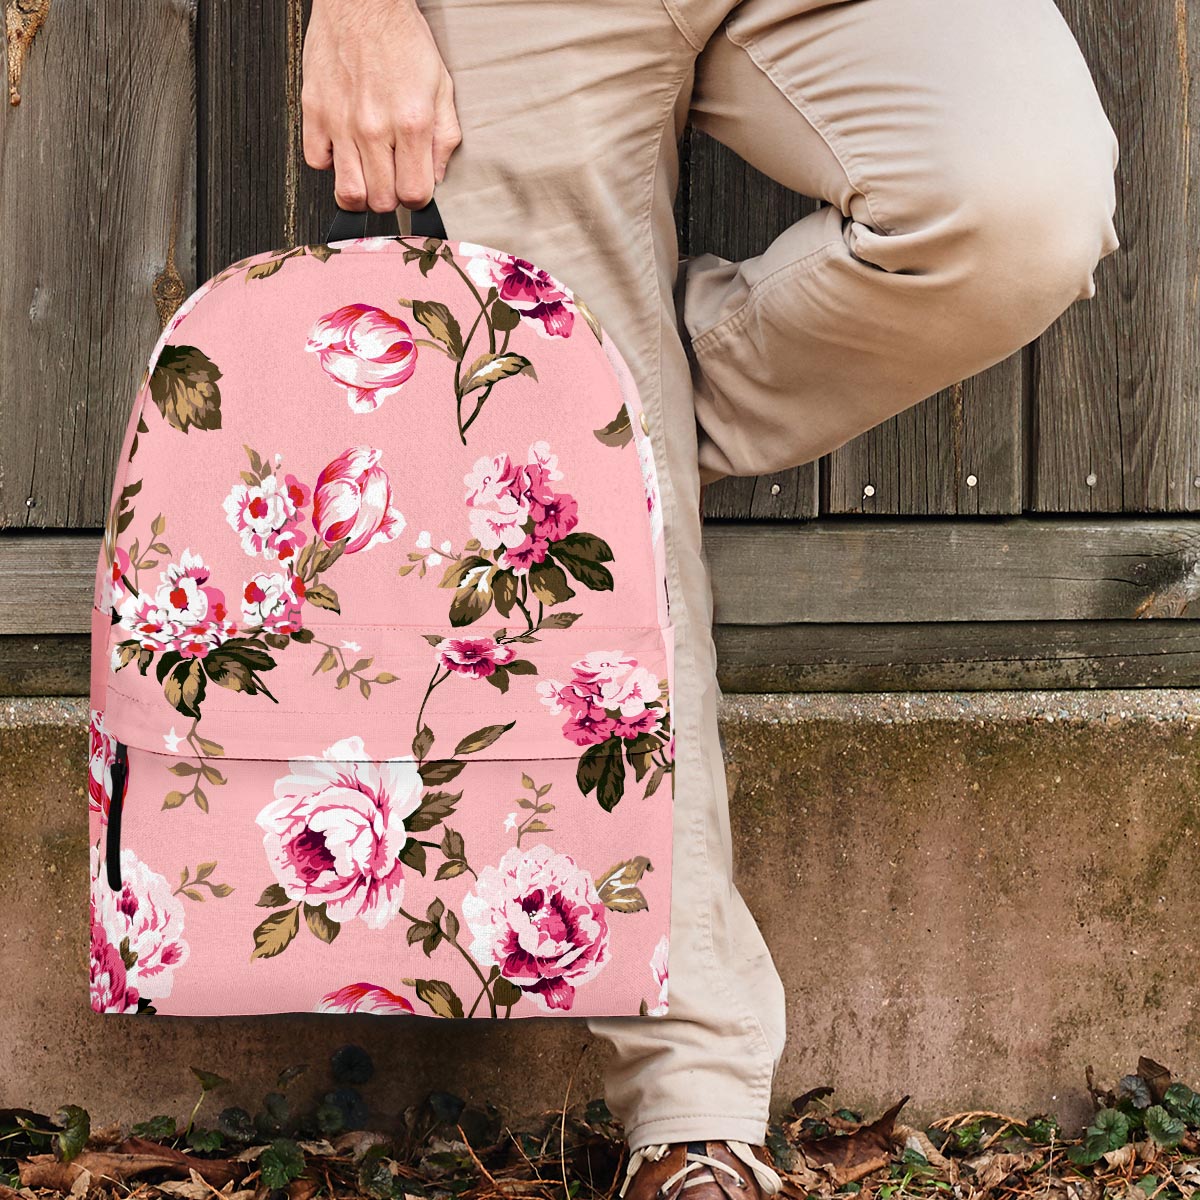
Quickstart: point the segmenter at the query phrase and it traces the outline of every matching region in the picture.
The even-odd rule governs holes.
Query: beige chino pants
[[[1076,41],[1051,0],[420,0],[455,84],[463,139],[437,195],[449,236],[505,248],[542,265],[585,299],[622,349],[641,388],[658,461],[677,648],[675,854],[668,1018],[593,1020],[590,1026],[615,1046],[607,1098],[634,1146],[704,1138],[763,1141],[773,1074],[785,1039],[784,991],[754,920],[734,887],[726,785],[719,736],[710,584],[701,539],[700,486],[726,475],[764,474],[810,461],[935,392],[986,368],[1035,338],[1075,300],[1093,296],[1095,264],[1119,245],[1113,224],[1118,145]],[[744,263],[704,255],[679,264],[673,217],[678,139],[688,118],[785,186],[827,202]]]

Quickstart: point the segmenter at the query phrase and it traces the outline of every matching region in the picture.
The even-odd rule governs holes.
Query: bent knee
[[[1099,262],[1121,245],[1115,227],[1115,184],[1110,150],[1103,144],[1068,163],[1030,155],[1024,161],[992,162],[977,170],[946,177],[928,214],[915,229],[882,235],[853,222],[848,238],[852,254],[886,269],[922,278],[911,280],[914,297],[924,296],[942,312],[956,311],[963,322],[988,321],[998,339],[1014,349],[1035,338],[1076,300],[1090,298],[1097,292],[1095,273]]]

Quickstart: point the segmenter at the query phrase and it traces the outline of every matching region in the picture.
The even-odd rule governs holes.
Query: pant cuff
[[[721,1113],[699,1113],[651,1119],[640,1121],[625,1132],[631,1151],[654,1144],[709,1140],[732,1140],[745,1142],[751,1145],[761,1145],[765,1143],[768,1122],[760,1117],[738,1116]]]

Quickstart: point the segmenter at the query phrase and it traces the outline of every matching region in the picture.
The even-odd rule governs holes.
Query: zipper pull
[[[105,861],[107,881],[111,890],[120,891],[122,887],[120,867],[121,833],[121,815],[128,779],[128,767],[127,746],[117,741],[114,761],[111,766],[112,794],[110,800],[106,836]]]

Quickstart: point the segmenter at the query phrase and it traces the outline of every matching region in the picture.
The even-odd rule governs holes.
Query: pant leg
[[[698,38],[674,2],[670,11],[661,0],[421,0],[454,82],[463,137],[437,193],[448,235],[517,252],[561,278],[589,304],[628,360],[646,409],[659,474],[667,568],[676,638],[674,865],[669,965],[670,1017],[595,1020],[590,1027],[613,1045],[606,1098],[635,1146],[705,1137],[763,1141],[773,1073],[785,1036],[782,987],[755,922],[734,887],[725,775],[718,728],[711,589],[700,536],[696,427],[689,365],[678,329],[674,292],[678,261],[673,209],[677,180],[676,144],[685,114]]]
[[[683,313],[693,359],[701,481],[772,472],[813,460],[929,395],[994,364],[1037,336],[1075,300],[1094,295],[1093,269],[1119,243],[1113,223],[1118,146],[1077,43],[1052,0],[858,0],[854,3],[817,3],[812,0],[741,0],[697,61],[693,122],[781,183],[829,203],[786,230],[759,257],[732,263],[708,253],[686,264]]]

